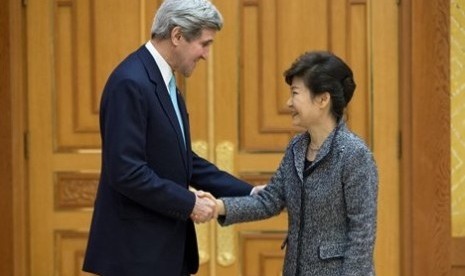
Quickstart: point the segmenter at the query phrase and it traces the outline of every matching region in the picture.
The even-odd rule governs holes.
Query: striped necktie
[[[184,132],[183,123],[178,104],[177,93],[176,84],[175,75],[172,75],[172,78],[170,79],[169,86],[169,92],[170,98],[176,113],[182,134],[184,143],[184,146],[186,142],[185,140],[185,136]]]

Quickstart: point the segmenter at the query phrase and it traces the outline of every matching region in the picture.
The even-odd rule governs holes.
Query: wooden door
[[[399,166],[398,155],[399,115],[398,89],[397,6],[394,1],[342,0],[311,1],[307,0],[260,0],[222,1],[216,0],[216,4],[225,17],[225,28],[218,34],[210,60],[186,82],[185,95],[189,106],[194,145],[204,150],[204,155],[221,167],[254,184],[266,183],[277,167],[285,147],[296,130],[291,127],[289,115],[285,105],[289,90],[283,80],[282,73],[303,51],[326,48],[344,58],[354,70],[357,85],[357,90],[348,112],[349,124],[354,131],[366,140],[374,152],[379,167],[380,179],[378,231],[375,259],[378,275],[400,275],[399,235]],[[246,223],[223,228],[212,223],[199,232],[200,241],[209,241],[203,254],[201,275],[280,275],[284,253],[279,249],[287,228],[286,213],[278,217],[260,222]]]
[[[92,208],[100,171],[100,140],[98,126],[98,110],[100,94],[109,74],[117,63],[149,38],[149,30],[157,2],[152,0],[129,1],[125,0],[43,0],[39,1],[28,1],[27,12],[27,55],[29,143],[29,192],[30,271],[33,276],[68,275],[85,275],[80,271],[86,243]]]
[[[285,105],[288,91],[281,74],[301,52],[314,49],[329,49],[344,58],[353,67],[358,85],[349,114],[349,125],[369,143],[376,156],[381,177],[376,258],[378,275],[397,275],[399,270],[399,214],[397,142],[398,133],[397,60],[397,6],[386,1],[352,0],[214,0],[225,19],[225,28],[218,34],[209,61],[199,64],[192,78],[180,82],[190,113],[194,149],[221,167],[252,183],[266,183],[278,165],[285,146],[294,133]],[[98,104],[102,88],[110,72],[117,63],[149,38],[149,30],[158,1],[148,0],[45,0],[29,1],[27,9],[27,59],[29,142],[29,184],[30,271],[35,275],[86,275],[80,271],[100,168],[100,141],[98,131]],[[201,266],[198,275],[280,275],[283,253],[279,248],[287,226],[286,213],[273,219],[221,228],[214,222],[198,226]]]

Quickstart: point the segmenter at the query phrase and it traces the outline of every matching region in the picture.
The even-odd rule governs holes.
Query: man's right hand
[[[216,219],[218,215],[217,213],[216,204],[215,198],[209,193],[201,191],[195,191],[196,199],[194,207],[191,215],[190,216],[192,220],[196,223],[203,223],[215,218]]]

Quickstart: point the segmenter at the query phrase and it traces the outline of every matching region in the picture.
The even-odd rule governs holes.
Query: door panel
[[[100,139],[98,129],[98,109],[100,94],[108,76],[114,66],[149,37],[149,30],[156,1],[145,1],[103,0],[99,1],[81,0],[46,0],[28,2],[27,11],[28,93],[28,99],[30,154],[29,176],[30,216],[29,223],[30,231],[30,270],[34,276],[67,275],[86,275],[80,270],[87,239],[87,235],[95,193],[98,182],[100,166]]]
[[[299,130],[292,127],[285,103],[289,93],[282,75],[298,55],[307,50],[328,49],[345,59],[353,67],[358,87],[348,114],[349,124],[353,130],[366,140],[374,151],[380,171],[380,204],[376,258],[379,275],[398,275],[399,245],[397,241],[399,228],[399,215],[388,210],[398,210],[397,116],[398,112],[397,92],[396,7],[394,3],[375,3],[368,0],[214,0],[225,19],[224,29],[218,33],[209,60],[199,64],[192,77],[187,79],[178,78],[178,83],[186,99],[190,116],[193,147],[198,154],[214,162],[220,167],[255,185],[267,183],[278,165],[289,139]],[[154,12],[160,1],[146,0],[131,1],[119,0],[46,0],[29,2],[27,8],[28,34],[28,87],[30,143],[30,158],[29,171],[31,270],[36,275],[86,275],[80,271],[100,168],[100,140],[98,130],[98,109],[100,94],[110,72],[118,62],[148,39]],[[287,228],[287,216],[285,212],[278,217],[258,222],[245,223],[223,228],[213,222],[197,226],[201,265],[198,275],[279,275],[284,254],[279,248]]]
[[[280,249],[282,243],[286,235],[282,233],[266,232],[245,232],[240,233],[240,239],[242,263],[242,275],[273,275],[277,276],[281,274],[284,256],[284,251]]]
[[[368,24],[367,1],[348,3],[344,1],[294,1],[290,4],[284,1],[276,0],[272,1],[247,1],[241,6],[242,16],[239,51],[241,84],[239,88],[240,100],[240,151],[253,152],[282,152],[297,129],[291,127],[288,109],[285,105],[289,90],[283,79],[283,73],[299,55],[306,51],[315,50],[329,50],[345,59],[351,66],[357,79],[358,88],[351,105],[349,123],[357,133],[367,140],[369,128],[370,91],[367,86],[369,73],[367,69],[369,53],[367,49]],[[332,18],[345,18],[345,21],[337,21]],[[339,36],[330,35],[339,31]]]
[[[289,93],[282,75],[298,55],[307,50],[324,49],[332,51],[347,61],[354,71],[357,89],[348,111],[348,122],[351,129],[363,138],[373,150],[379,169],[380,178],[377,244],[375,258],[378,275],[399,275],[399,213],[398,110],[397,18],[397,7],[395,3],[383,1],[345,0],[319,1],[269,1],[249,0],[236,3],[216,1],[225,18],[225,26],[218,36],[210,63],[213,68],[211,74],[213,90],[212,100],[215,112],[211,114],[214,132],[210,145],[232,142],[234,154],[233,173],[252,183],[266,183],[277,167],[283,151],[289,140],[298,130],[291,127],[289,115],[284,105]],[[256,236],[286,232],[287,223],[284,215],[271,219],[268,224],[250,223],[235,225],[236,239],[253,232]],[[244,275],[257,275],[256,270],[248,271],[250,265],[244,252],[244,243],[238,242],[238,264],[218,268],[219,275],[237,275],[236,268]]]

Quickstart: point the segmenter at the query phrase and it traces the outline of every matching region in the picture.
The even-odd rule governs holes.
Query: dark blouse
[[[304,178],[308,177],[310,173],[310,170],[309,169],[313,162],[314,161],[311,161],[306,158],[305,157],[304,165],[304,169],[303,174]]]

